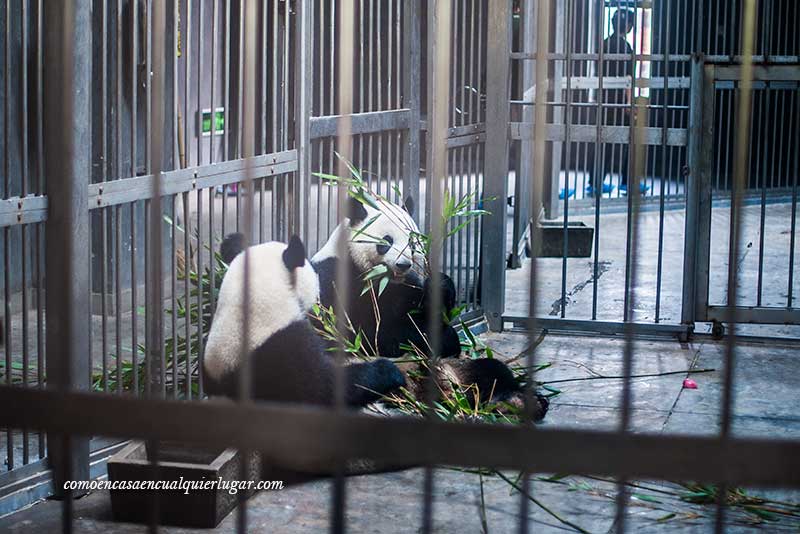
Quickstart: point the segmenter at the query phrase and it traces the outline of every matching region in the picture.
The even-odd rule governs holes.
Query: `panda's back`
[[[328,364],[322,344],[308,320],[304,319],[295,321],[277,331],[253,350],[251,354],[249,373],[251,377],[250,385],[253,398],[267,401],[325,403],[332,397],[332,386],[324,371]],[[205,382],[208,394],[235,397],[239,390],[240,373],[246,369],[240,366],[236,371],[224,374],[218,379],[212,376],[207,376]]]

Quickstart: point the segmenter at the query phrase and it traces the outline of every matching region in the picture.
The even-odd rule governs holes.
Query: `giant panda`
[[[254,398],[262,400],[330,405],[334,400],[334,363],[308,319],[307,313],[319,298],[318,276],[307,259],[303,243],[295,235],[288,244],[269,242],[248,248],[249,267],[248,286],[249,336],[243,341],[245,262],[245,254],[233,256],[220,287],[218,301],[206,345],[203,366],[206,391],[211,395],[235,397],[238,390],[243,342],[250,357],[251,391]],[[367,363],[355,363],[345,367],[346,401],[352,407],[362,407],[403,385],[406,379],[394,363],[386,359],[377,359]]]
[[[357,331],[361,330],[366,338],[375,342],[379,356],[395,358],[405,354],[404,346],[412,345],[430,355],[428,335],[431,293],[440,290],[442,309],[450,311],[456,305],[456,291],[452,280],[442,272],[440,288],[432,288],[422,252],[416,249],[413,235],[419,235],[419,229],[413,218],[414,203],[410,197],[401,206],[376,196],[374,206],[353,198],[349,199],[347,216],[310,261],[319,275],[321,305],[328,307],[336,302],[336,271],[343,265],[349,265],[348,319]],[[444,395],[454,385],[460,385],[474,405],[476,390],[483,401],[508,405],[520,410],[525,404],[522,387],[506,364],[494,358],[459,359],[461,344],[457,331],[442,319],[440,329],[439,359],[433,374],[439,390]],[[377,299],[379,322],[376,318],[374,297],[370,293],[362,294],[364,274],[379,264],[387,266],[392,276],[385,290]],[[408,376],[408,389],[418,398],[423,398],[426,369],[421,374],[413,363],[399,365]],[[549,404],[545,397],[536,394],[531,416],[536,420],[543,419]],[[339,258],[338,242],[343,232],[347,233],[348,258]]]
[[[418,250],[413,236],[420,231],[413,218],[414,203],[409,197],[402,207],[377,196],[376,203],[379,210],[350,197],[348,204],[348,216],[334,231],[326,243],[312,258],[312,264],[319,275],[321,304],[326,307],[333,306],[336,300],[336,271],[342,264],[348,267],[349,279],[348,318],[355,327],[363,332],[365,338],[374,344],[377,353],[384,357],[395,358],[403,355],[403,345],[412,345],[430,354],[428,338],[431,287],[422,252]],[[378,313],[376,317],[374,297],[371,293],[362,293],[364,274],[381,264],[389,268],[392,280],[378,299]],[[457,357],[461,352],[460,340],[455,330],[442,320],[440,324],[440,346],[437,352],[440,357]],[[442,309],[449,310],[455,306],[456,296],[455,287],[451,279],[442,272],[440,286]],[[338,257],[338,242],[342,232],[346,232],[349,255],[344,261]]]

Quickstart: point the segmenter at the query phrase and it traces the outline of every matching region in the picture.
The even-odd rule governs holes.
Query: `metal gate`
[[[709,261],[720,267],[726,265],[729,247],[717,244],[727,239],[735,152],[736,81],[730,71],[740,64],[744,6],[713,0],[703,3],[680,0],[648,2],[568,0],[553,2],[546,14],[551,28],[546,53],[540,53],[537,41],[538,3],[514,3],[510,19],[490,27],[488,106],[497,106],[488,112],[487,192],[512,204],[512,218],[491,221],[496,263],[487,262],[482,277],[494,287],[502,287],[508,277],[519,287],[519,275],[512,273],[539,247],[550,246],[549,258],[537,261],[545,286],[535,302],[540,323],[554,329],[620,333],[629,321],[637,332],[689,336],[697,323],[708,322],[735,321],[798,325],[796,310],[796,226],[797,106],[797,67],[800,45],[787,24],[800,16],[795,3],[761,1],[755,11],[754,61],[764,65],[754,81],[753,136],[749,151],[752,179],[741,192],[746,212],[757,210],[739,259],[742,283],[754,291],[739,291],[739,314],[726,316],[726,277],[709,278]],[[528,301],[504,290],[486,302],[486,313],[494,330],[508,326],[526,328]],[[536,167],[534,151],[529,148],[537,127],[534,113],[536,98],[543,90],[546,96],[543,131],[546,141],[541,169]],[[696,62],[716,65],[727,78],[711,82],[716,89],[704,96],[702,68],[697,72]],[[570,245],[581,238],[577,231],[592,232],[587,260],[573,259]],[[604,273],[616,265],[621,272],[611,288]],[[765,266],[779,275],[779,284],[764,283]],[[543,83],[537,83],[535,65],[546,59]],[[773,224],[781,218],[793,221],[770,234]],[[633,193],[622,187],[628,179],[639,184]],[[621,20],[630,22],[623,37],[617,27]]]
[[[800,146],[798,117],[800,70],[797,66],[767,65],[754,67],[749,83],[753,92],[753,112],[750,118],[720,116],[720,110],[737,109],[740,105],[743,77],[743,67],[729,64],[708,64],[698,61],[694,67],[693,84],[697,89],[695,96],[700,111],[694,118],[692,167],[698,171],[693,174],[688,200],[687,228],[696,228],[696,233],[688,235],[684,304],[685,312],[684,321],[703,321],[721,323],[800,324],[800,310],[795,299],[797,281],[795,276],[797,225],[798,150]],[[763,133],[739,144],[735,138],[724,144],[741,158],[748,173],[737,181],[723,150],[714,151],[714,140],[747,127],[747,123],[755,131]],[[738,281],[733,295],[727,289],[731,268],[737,273]],[[728,186],[720,187],[720,175]]]

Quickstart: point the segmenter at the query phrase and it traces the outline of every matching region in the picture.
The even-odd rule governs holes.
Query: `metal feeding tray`
[[[563,222],[555,221],[539,221],[538,226],[541,241],[536,249],[536,257],[553,258],[563,258],[565,235]],[[592,256],[594,236],[594,228],[579,221],[569,221],[567,228],[567,257],[586,258]],[[532,230],[531,235],[536,235]]]
[[[157,467],[149,461],[148,450],[144,442],[136,441],[127,446],[107,461],[109,481],[158,481],[162,483],[222,480],[228,482],[241,480],[242,453],[236,449],[212,450],[182,443],[166,442],[159,443]],[[143,523],[150,522],[154,497],[158,493],[158,524],[184,527],[209,528],[217,526],[236,506],[241,495],[216,485],[209,489],[162,489],[158,490],[134,489],[110,489],[113,518],[118,521]],[[251,454],[247,480],[259,481],[261,477],[261,462],[258,454]],[[248,497],[256,490],[252,489],[242,491]]]

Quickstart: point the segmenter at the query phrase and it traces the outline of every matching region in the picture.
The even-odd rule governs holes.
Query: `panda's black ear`
[[[414,197],[408,196],[405,200],[403,206],[406,211],[413,217],[415,210],[415,202],[413,198]]]
[[[287,270],[292,271],[296,268],[302,267],[304,265],[306,258],[306,253],[304,245],[301,240],[297,235],[293,235],[290,240],[287,248],[283,253],[282,257]]]
[[[363,221],[367,218],[368,214],[365,207],[358,199],[349,196],[348,201],[348,212],[347,216],[350,220],[351,226],[355,224],[359,223]]]

